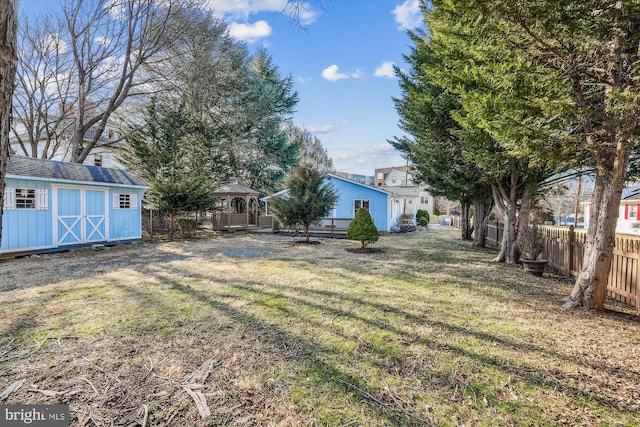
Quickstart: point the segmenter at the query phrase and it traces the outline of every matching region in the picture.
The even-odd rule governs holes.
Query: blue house
[[[391,222],[391,193],[382,189],[368,185],[332,174],[327,174],[325,180],[337,191],[339,198],[337,204],[334,208],[332,214],[333,218],[353,218],[357,210],[362,207],[367,208],[374,221],[375,224],[379,231],[390,231],[393,224]]]
[[[75,247],[136,241],[141,238],[141,203],[143,195],[148,188],[143,182],[125,171],[65,162],[10,156],[7,168],[2,225],[2,238],[0,246],[0,256],[8,254],[50,252]]]

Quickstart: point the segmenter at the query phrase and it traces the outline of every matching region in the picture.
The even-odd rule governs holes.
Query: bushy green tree
[[[146,125],[130,134],[120,160],[124,165],[151,186],[145,197],[146,202],[154,208],[168,213],[170,217],[170,239],[175,231],[175,217],[177,213],[207,210],[213,206],[213,197],[211,189],[218,184],[212,171],[226,171],[216,144],[212,144],[217,130],[193,115],[179,105],[168,105],[160,101],[154,101],[148,107],[145,118]]]
[[[365,208],[359,208],[349,226],[347,232],[347,239],[360,241],[362,245],[361,248],[366,248],[367,245],[376,242],[379,238],[379,233],[368,210]]]
[[[294,169],[288,180],[288,194],[272,199],[271,206],[277,220],[288,226],[303,225],[306,241],[311,240],[309,231],[310,225],[327,216],[333,208],[338,200],[338,195],[331,185],[325,182],[323,176],[314,168],[307,164],[302,164]]]

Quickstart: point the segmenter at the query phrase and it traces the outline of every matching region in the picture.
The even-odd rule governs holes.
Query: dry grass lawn
[[[0,403],[69,403],[73,426],[217,426],[221,425],[334,426],[434,425],[451,426],[640,426],[640,317],[612,311],[601,313],[562,310],[562,298],[570,292],[571,282],[548,274],[541,278],[526,275],[520,267],[491,264],[492,250],[473,250],[468,243],[460,241],[455,230],[445,229],[382,237],[374,246],[382,251],[368,255],[348,252],[360,243],[327,239],[316,245],[297,244],[294,238],[242,234],[168,243],[123,246],[99,251],[85,250],[0,262]]]

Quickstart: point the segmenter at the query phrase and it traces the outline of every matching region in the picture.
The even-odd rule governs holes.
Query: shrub
[[[428,225],[428,224],[430,220],[430,216],[429,212],[425,210],[419,209],[416,214],[416,216],[417,220],[420,225],[424,226]],[[426,220],[426,223],[422,223],[425,222],[420,219],[423,218]]]
[[[423,216],[419,216],[418,218],[417,216],[417,221],[419,225],[424,227],[428,225],[429,223],[429,219]]]
[[[379,238],[379,233],[370,215],[368,210],[364,208],[359,208],[347,231],[347,238],[351,240],[356,240],[362,242],[362,248],[365,248],[368,244],[376,242]]]
[[[178,220],[178,226],[182,232],[184,238],[194,237],[198,226],[197,222],[192,219],[182,218]]]

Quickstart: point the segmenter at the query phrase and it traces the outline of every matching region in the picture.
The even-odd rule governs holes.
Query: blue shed
[[[7,166],[0,256],[4,254],[49,252],[83,246],[138,241],[141,237],[141,201],[148,187],[140,180],[125,171],[66,162],[11,156]]]
[[[338,203],[334,208],[332,216],[336,218],[353,218],[356,212],[360,207],[364,207],[368,209],[378,230],[383,231],[390,231],[391,227],[390,208],[392,194],[382,189],[364,184],[332,174],[327,174],[325,180],[332,185],[337,192],[339,197]]]

